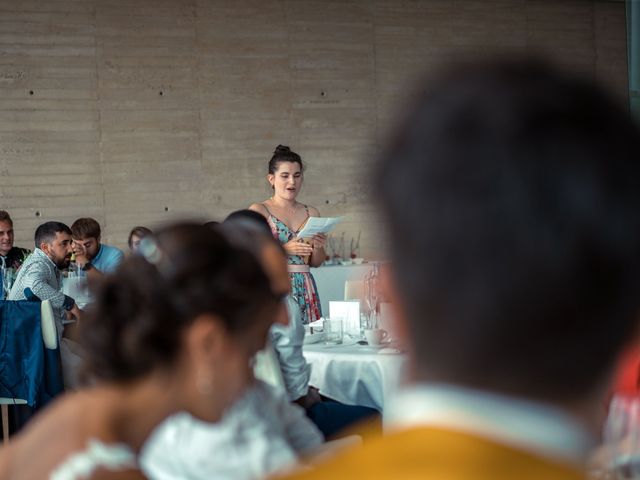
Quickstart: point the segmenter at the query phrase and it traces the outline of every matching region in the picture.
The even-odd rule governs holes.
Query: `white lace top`
[[[135,453],[127,445],[121,444],[107,444],[95,439],[89,439],[87,446],[84,450],[72,454],[63,461],[51,474],[49,480],[79,480],[88,478],[94,471],[100,468],[115,471],[119,470],[138,469]]]

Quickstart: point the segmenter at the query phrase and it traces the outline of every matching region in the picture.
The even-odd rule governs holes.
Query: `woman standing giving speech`
[[[300,203],[296,199],[302,187],[304,170],[301,157],[286,146],[278,145],[268,165],[268,180],[273,190],[272,197],[260,203],[254,203],[248,208],[263,215],[268,221],[274,235],[283,245],[288,255],[289,271],[293,298],[300,307],[304,325],[322,318],[321,307],[316,285],[309,266],[318,267],[325,259],[324,247],[326,242],[326,235],[320,234],[304,240],[296,237],[310,216],[319,217],[320,215],[316,208]]]

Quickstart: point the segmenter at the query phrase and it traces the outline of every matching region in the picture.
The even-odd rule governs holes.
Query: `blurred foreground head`
[[[81,326],[81,340],[87,353],[85,368],[97,381],[119,383],[134,382],[149,375],[166,376],[167,392],[178,391],[179,408],[205,420],[216,421],[222,412],[242,391],[251,378],[249,360],[264,343],[267,330],[281,306],[280,299],[273,292],[270,280],[257,258],[245,249],[234,247],[223,234],[205,226],[186,223],[168,227],[143,240],[141,254],[126,258],[114,275],[106,277],[98,291],[94,309]]]
[[[504,62],[462,67],[444,74],[429,86],[386,150],[376,172],[376,186],[390,238],[394,280],[418,380],[444,382],[551,401],[570,402],[600,389],[620,351],[636,332],[640,300],[640,133],[623,107],[593,83],[532,61]]]

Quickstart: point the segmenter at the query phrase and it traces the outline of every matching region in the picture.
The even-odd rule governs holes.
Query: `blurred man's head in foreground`
[[[621,349],[631,340],[638,326],[640,271],[640,133],[624,107],[593,83],[534,61],[505,61],[454,69],[436,79],[427,89],[386,150],[376,172],[376,186],[390,239],[393,273],[413,360],[416,380],[443,382],[567,404],[601,388]]]

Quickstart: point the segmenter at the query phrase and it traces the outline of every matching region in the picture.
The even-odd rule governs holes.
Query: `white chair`
[[[58,346],[58,340],[53,309],[49,300],[41,301],[41,324],[42,336],[44,345],[46,349],[55,350]],[[27,400],[25,399],[0,397],[0,407],[2,420],[4,444],[6,445],[9,441],[8,408],[9,405],[22,405],[27,404]]]
[[[362,280],[345,280],[344,295],[344,301],[356,300],[360,300],[362,304],[362,302],[365,298],[365,282]]]

